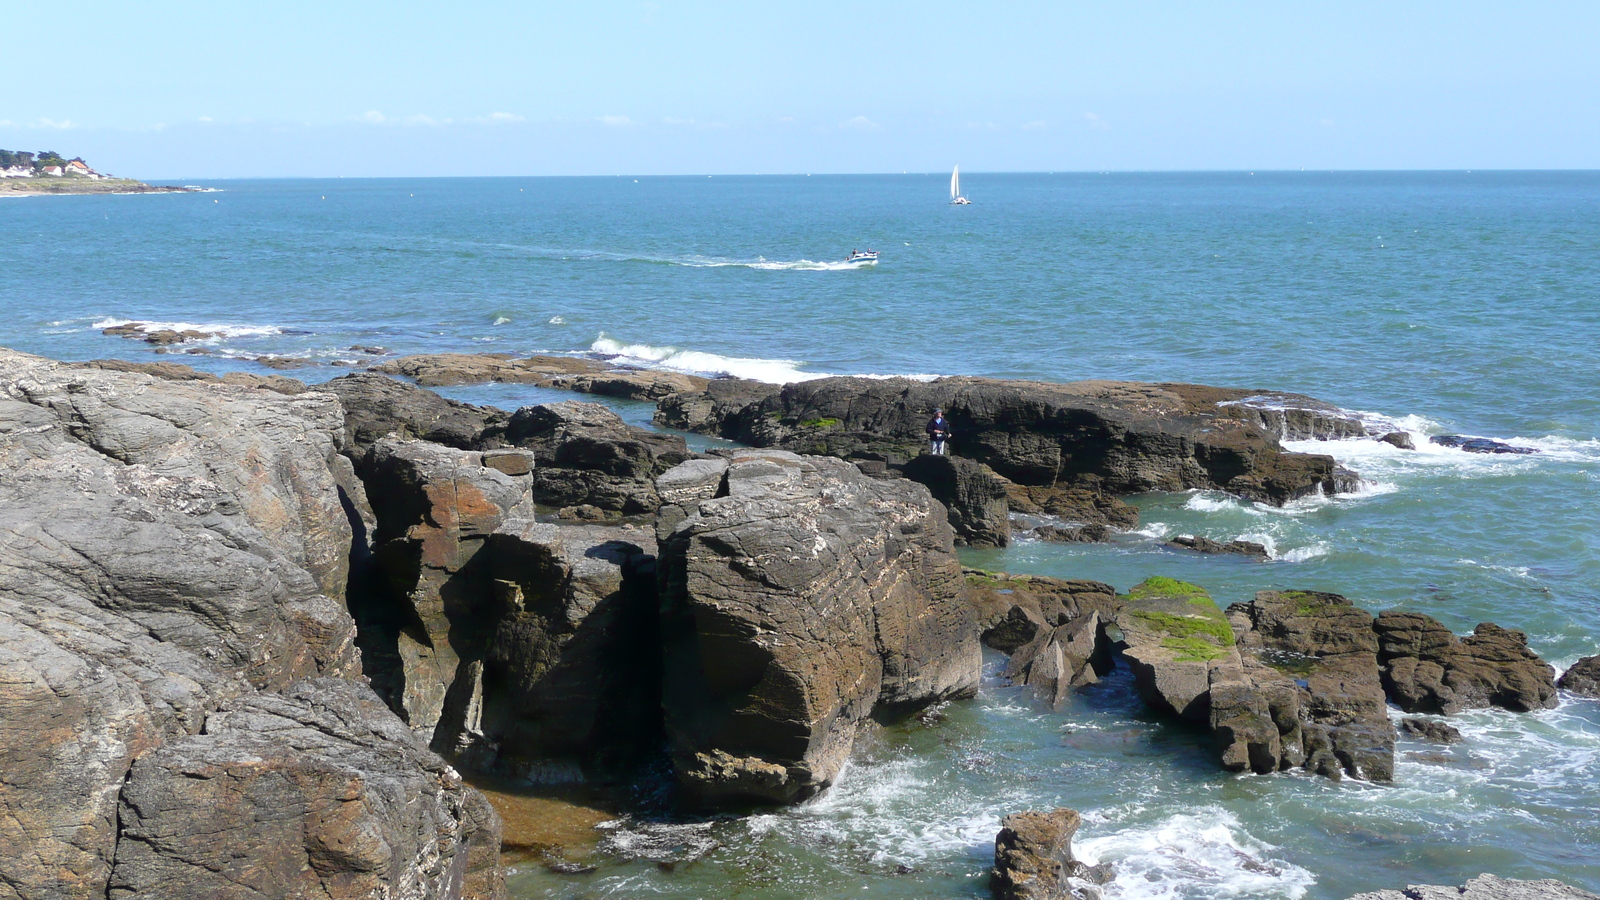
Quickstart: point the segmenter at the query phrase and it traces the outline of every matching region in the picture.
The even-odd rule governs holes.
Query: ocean
[[[1224,606],[1268,587],[1338,591],[1367,609],[1425,611],[1463,634],[1483,620],[1527,631],[1532,648],[1561,669],[1600,646],[1600,172],[1285,173],[1181,174],[965,174],[970,207],[946,205],[947,173],[860,176],[517,178],[207,182],[213,193],[0,199],[0,346],[66,359],[176,360],[209,371],[264,371],[257,357],[290,357],[309,365],[283,374],[320,382],[386,352],[467,351],[593,355],[657,367],[785,381],[834,374],[1180,381],[1302,392],[1418,435],[1415,453],[1367,441],[1291,444],[1335,456],[1366,480],[1361,493],[1270,508],[1207,492],[1136,497],[1142,527],[1106,546],[1021,542],[1001,551],[963,551],[964,562],[992,569],[1107,581],[1122,591],[1157,573],[1200,583]],[[1083,813],[1078,855],[1116,868],[1106,898],[1339,898],[1408,883],[1459,884],[1483,871],[1600,887],[1600,702],[1567,698],[1545,713],[1476,711],[1451,718],[1467,739],[1449,750],[1402,739],[1394,785],[1219,773],[1201,737],[1148,716],[1119,674],[1052,713],[1000,682],[996,656],[980,697],[945,708],[936,726],[914,721],[870,735],[832,791],[799,808],[708,821],[611,823],[585,875],[557,875],[525,863],[511,879],[515,897],[982,898],[994,834],[1005,812],[1065,805]],[[100,329],[133,320],[215,333],[171,356]],[[1160,544],[1178,533],[1263,542],[1269,562],[1168,551]],[[493,385],[448,389],[450,396],[506,406],[568,398],[555,392]],[[1481,435],[1539,451],[1517,456],[1478,455],[1426,443],[1443,433]],[[876,268],[843,264],[852,248],[879,250]],[[619,403],[630,421],[647,422],[648,407]]]

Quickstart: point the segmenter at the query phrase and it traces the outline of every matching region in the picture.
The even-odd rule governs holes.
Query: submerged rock
[[[1600,656],[1592,656],[1580,659],[1563,674],[1557,684],[1560,688],[1578,696],[1600,698]]]
[[[1206,554],[1233,554],[1253,557],[1264,560],[1270,557],[1265,546],[1259,543],[1235,539],[1227,542],[1220,542],[1201,536],[1190,536],[1184,535],[1167,542],[1165,546],[1176,549],[1190,550]]]
[[[1442,446],[1456,448],[1472,453],[1491,454],[1510,454],[1521,455],[1534,454],[1540,452],[1535,448],[1521,447],[1490,439],[1456,435],[1436,435],[1429,438],[1431,443]]]
[[[1384,443],[1403,450],[1415,450],[1416,448],[1410,433],[1398,431],[1384,434],[1378,438],[1379,442]]]
[[[1060,900],[1072,897],[1093,897],[1099,894],[1076,891],[1070,881],[1077,880],[1094,884],[1106,884],[1112,875],[1109,865],[1088,866],[1075,858],[1070,843],[1081,825],[1081,816],[1073,809],[1059,808],[1049,812],[1030,811],[1010,814],[1003,818],[995,842],[994,865],[990,874],[990,891],[997,900]]]
[[[859,727],[873,716],[899,716],[936,702],[975,693],[981,668],[977,626],[968,603],[944,510],[923,487],[905,480],[874,480],[842,460],[800,456],[779,451],[736,451],[718,481],[718,496],[686,504],[683,519],[662,539],[659,562],[665,678],[663,707],[677,775],[688,801],[704,806],[757,802],[794,803],[830,785],[847,758]]]
[[[1436,720],[1408,717],[1401,720],[1400,731],[1411,736],[1436,743],[1449,744],[1458,743],[1464,740],[1461,732],[1453,726]]]

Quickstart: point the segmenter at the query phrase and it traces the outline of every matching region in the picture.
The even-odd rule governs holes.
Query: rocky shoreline
[[[31,851],[0,860],[0,880],[27,896],[504,896],[500,818],[459,771],[528,783],[623,784],[643,767],[669,772],[679,808],[707,813],[802,801],[831,785],[863,729],[977,692],[981,643],[1011,656],[1007,675],[1050,705],[1123,665],[1152,710],[1212,736],[1221,769],[1391,780],[1395,734],[1387,707],[1436,716],[1488,705],[1523,711],[1555,705],[1556,675],[1517,632],[1486,623],[1464,639],[1420,613],[1367,613],[1335,593],[1270,591],[1222,610],[1201,587],[1156,576],[1122,595],[1106,584],[962,570],[956,545],[1004,545],[1014,511],[1044,511],[1070,526],[1129,524],[1126,492],[1209,488],[1268,503],[1354,489],[1357,479],[1326,456],[1288,452],[1279,441],[1295,436],[1372,437],[1360,422],[1314,399],[1183,385],[831,378],[783,386],[498,357],[407,357],[378,367],[422,381],[505,380],[656,401],[658,423],[750,444],[749,448],[696,454],[679,437],[630,426],[602,405],[570,401],[506,411],[460,403],[378,371],[311,386],[280,376],[211,376],[168,363],[62,363],[0,350],[0,710],[4,838]],[[958,457],[925,456],[921,424],[940,405],[956,425]],[[1562,678],[1574,695],[1595,690],[1592,659]],[[1008,854],[1030,832],[1016,821]]]

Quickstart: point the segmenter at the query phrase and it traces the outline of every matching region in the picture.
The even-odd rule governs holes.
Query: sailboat
[[[950,186],[950,194],[951,198],[950,203],[953,205],[968,205],[972,202],[961,195],[960,187],[959,166],[953,168]]]

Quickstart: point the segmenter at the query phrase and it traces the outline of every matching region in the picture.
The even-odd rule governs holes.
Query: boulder
[[[1052,629],[1042,630],[1034,639],[1016,650],[1008,661],[1004,675],[1014,683],[1030,686],[1037,698],[1053,707],[1059,707],[1072,689],[1096,683],[1098,679],[1096,664],[1104,671],[1108,671],[1109,642],[1103,639],[1098,614],[1091,612]]]
[[[1112,531],[1108,526],[1097,524],[1071,526],[1043,525],[1034,528],[1028,533],[1038,540],[1055,543],[1103,543],[1111,541]]]
[[[1266,547],[1259,543],[1235,539],[1225,542],[1221,542],[1201,536],[1192,536],[1184,535],[1167,542],[1165,546],[1175,549],[1189,550],[1205,554],[1232,554],[1246,556],[1264,560],[1270,557]]]
[[[869,716],[898,716],[933,703],[975,693],[981,668],[978,631],[953,550],[953,537],[943,509],[923,487],[906,480],[874,480],[841,460],[770,451],[735,451],[715,497],[699,501],[661,543],[659,567],[665,676],[663,705],[676,773],[687,800],[705,807],[747,802],[795,802],[815,794],[833,782]]]
[[[1399,730],[1412,737],[1436,743],[1449,744],[1462,742],[1463,737],[1460,731],[1447,723],[1436,720],[1410,717],[1401,720]]]
[[[1262,591],[1249,602],[1230,606],[1228,612],[1244,654],[1259,665],[1250,678],[1273,697],[1280,696],[1286,679],[1299,689],[1296,703],[1269,707],[1281,737],[1280,769],[1302,764],[1307,770],[1337,778],[1342,773],[1374,781],[1392,781],[1396,732],[1389,718],[1378,660],[1378,639],[1372,628],[1373,617],[1338,594],[1307,591]],[[1285,715],[1293,709],[1293,721]]]
[[[1600,698],[1600,656],[1592,656],[1580,659],[1564,673],[1558,683],[1559,688],[1581,697]]]
[[[1378,441],[1395,447],[1404,450],[1416,450],[1415,445],[1410,434],[1406,432],[1397,431],[1387,433],[1378,437]]]
[[[660,746],[660,659],[655,582],[655,544],[653,532],[629,525],[614,527],[552,525],[516,518],[505,521],[490,535],[485,549],[495,602],[493,631],[481,663],[467,681],[460,681],[446,718],[452,732],[440,735],[435,744],[479,767],[526,779],[551,770],[587,770],[603,777]]]
[[[923,426],[934,408],[943,408],[953,424],[953,452],[983,463],[1008,480],[1029,487],[1079,486],[1114,495],[1153,490],[1216,489],[1275,504],[1320,491],[1331,494],[1351,489],[1359,479],[1326,456],[1284,452],[1280,438],[1365,436],[1365,428],[1355,417],[1304,396],[1183,385],[1093,381],[1061,384],[958,377],[926,383],[902,379],[825,378],[779,386],[712,382],[702,391],[668,397],[658,404],[658,423],[760,446],[845,457],[908,460],[920,453],[925,437]]]
[[[1010,528],[1006,481],[983,464],[964,458],[922,453],[902,468],[903,476],[928,487],[934,497],[946,506],[950,523],[959,543],[982,547],[1004,547],[1010,543]]]
[[[389,434],[401,439],[421,439],[459,449],[481,449],[485,444],[485,434],[503,426],[509,417],[507,413],[491,407],[480,407],[447,399],[431,391],[380,374],[356,373],[334,379],[318,387],[339,397],[345,410],[346,445],[354,453],[360,454]]]
[[[111,898],[202,897],[247,900],[264,897],[368,898],[378,896],[432,898],[503,897],[503,874],[498,865],[500,823],[483,797],[418,742],[364,685],[349,680],[324,678],[300,682],[277,694],[248,693],[209,715],[204,732],[170,741],[134,763],[116,809],[121,830],[109,885]],[[241,843],[255,851],[241,854]]]
[[[1526,881],[1502,878],[1491,874],[1482,874],[1460,887],[1428,885],[1413,885],[1401,890],[1383,890],[1355,895],[1348,900],[1600,900],[1600,896],[1571,886],[1553,879]]]
[[[1013,575],[974,569],[964,569],[970,603],[977,614],[982,643],[1010,655],[1045,632],[1058,628],[1090,614],[1097,614],[1102,622],[1112,620],[1122,605],[1111,585],[1087,580],[1062,580],[1043,576]]]
[[[466,674],[461,663],[483,660],[494,626],[494,606],[488,565],[477,559],[489,537],[510,517],[532,517],[531,476],[513,476],[484,465],[483,455],[426,442],[383,438],[369,448],[358,466],[376,517],[373,558],[379,576],[374,595],[351,604],[359,620],[368,674],[376,688],[425,741],[432,739],[451,687]]]
[[[1472,453],[1525,455],[1538,453],[1537,448],[1520,447],[1491,439],[1457,435],[1436,435],[1429,438],[1431,443],[1442,446],[1456,448]]]
[[[541,463],[533,477],[534,496],[539,502],[556,507],[589,505],[613,512],[635,514],[653,511],[662,503],[654,483],[656,477],[693,456],[682,438],[628,425],[614,412],[600,404],[567,401],[519,409],[505,426],[504,439],[515,446],[532,450]]]
[[[1060,808],[1049,812],[1030,811],[1010,814],[1003,818],[995,843],[995,861],[990,876],[990,891],[997,900],[1054,900],[1085,895],[1075,892],[1070,881],[1074,879],[1102,885],[1110,880],[1111,873],[1108,865],[1090,867],[1074,858],[1070,842],[1081,825],[1081,818],[1075,810]]]
[[[1472,635],[1461,640],[1438,621],[1426,615],[1391,611],[1379,615],[1374,625],[1378,636],[1384,685],[1393,701],[1405,712],[1450,714],[1466,709],[1495,706],[1517,711],[1551,708],[1558,704],[1553,668],[1528,649],[1526,634],[1487,623],[1479,624]]]

